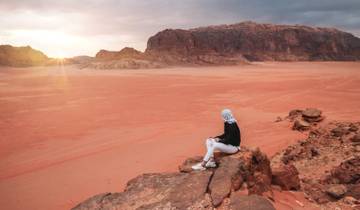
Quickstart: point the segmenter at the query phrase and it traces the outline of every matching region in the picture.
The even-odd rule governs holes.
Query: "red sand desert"
[[[103,192],[112,192],[121,191],[128,180],[142,173],[152,172],[175,171],[182,160],[188,157],[204,153],[204,139],[222,132],[223,123],[220,117],[220,110],[226,107],[232,109],[237,118],[242,131],[243,145],[260,148],[270,156],[298,140],[306,135],[292,131],[287,123],[273,123],[278,116],[285,116],[289,110],[296,108],[316,107],[335,120],[359,120],[360,112],[360,62],[316,62],[276,63],[268,62],[242,66],[187,68],[176,68],[149,70],[132,70],[106,71],[80,70],[70,67],[59,67],[15,69],[1,67],[0,73],[0,209],[68,209],[90,196]],[[287,193],[275,193],[278,208],[289,209],[288,205],[294,205],[294,195],[302,202],[306,202],[299,195]]]

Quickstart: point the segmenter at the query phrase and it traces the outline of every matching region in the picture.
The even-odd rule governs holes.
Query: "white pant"
[[[239,149],[240,148],[232,145],[229,145],[218,142],[216,142],[215,139],[211,138],[208,138],[206,141],[207,152],[203,160],[207,162],[208,161],[209,161],[211,157],[212,159],[214,155],[214,151],[217,150],[225,153],[230,154],[236,153]]]

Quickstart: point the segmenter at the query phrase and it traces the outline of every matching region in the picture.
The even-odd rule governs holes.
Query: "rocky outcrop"
[[[87,63],[83,63],[79,68],[106,69],[129,69],[150,68],[160,68],[165,66],[166,64],[159,62],[155,58],[144,53],[136,50],[133,48],[126,47],[119,51],[113,51],[101,50],[98,52],[93,60]]]
[[[321,110],[311,109],[305,109],[309,111],[295,110],[291,111],[286,119],[291,123],[297,120],[302,120],[309,123],[308,131],[304,131],[309,135],[306,139],[298,141],[298,143],[291,145],[271,158],[271,163],[273,178],[273,184],[279,185],[284,189],[291,189],[289,183],[294,183],[294,186],[298,185],[297,190],[303,191],[307,199],[313,202],[320,204],[325,209],[332,209],[335,207],[344,206],[349,209],[354,209],[359,208],[360,200],[360,150],[357,150],[358,142],[353,140],[357,138],[360,122],[349,122],[327,121],[318,120],[323,118]],[[297,175],[300,180],[294,179],[293,181],[291,174]]]
[[[143,53],[133,48],[126,47],[119,51],[113,51],[101,50],[96,54],[95,58],[98,60],[112,60],[131,59],[144,59],[145,57]]]
[[[28,46],[26,47],[14,47],[10,45],[0,45],[0,66],[4,66],[23,67],[31,66],[46,65],[49,60],[47,56],[43,53]]]
[[[271,160],[257,148],[251,149],[242,146],[240,152],[230,155],[215,153],[216,168],[211,168],[204,171],[192,171],[191,166],[201,161],[203,157],[199,156],[187,158],[179,167],[179,172],[169,173],[163,173],[143,174],[129,181],[124,191],[119,193],[104,193],[91,197],[73,208],[77,210],[82,209],[202,209],[220,209],[224,210],[237,209],[255,209],[274,210],[273,202],[277,202],[272,190],[291,190],[302,191],[308,200],[315,203],[324,209],[335,209],[340,206],[346,209],[355,209],[360,207],[360,152],[353,149],[358,146],[358,142],[351,139],[357,138],[360,122],[342,122],[332,121],[326,122],[318,119],[323,119],[322,112],[316,109],[292,110],[286,118],[291,123],[300,118],[309,123],[308,137],[274,155]],[[334,134],[334,130],[341,130],[341,135]]]
[[[319,110],[315,108],[306,108],[305,110],[295,109],[289,112],[288,116],[284,119],[288,119],[292,122],[294,122],[293,127],[292,125],[293,130],[303,131],[308,130],[313,126],[320,122],[324,120],[324,116],[322,116],[322,112]]]
[[[252,61],[269,61],[276,60],[281,61],[344,60],[360,60],[360,39],[349,33],[343,32],[333,28],[326,28],[312,27],[297,25],[285,25],[263,24],[252,22],[243,22],[238,24],[213,26],[190,29],[191,30],[171,29],[164,30],[149,38],[147,46],[146,53],[159,55],[163,60],[174,60],[190,62],[194,62],[194,60],[202,60],[201,56],[206,55],[225,58],[232,58],[237,61],[241,62],[245,59]]]
[[[283,165],[285,164],[280,164],[276,166],[272,166],[272,184],[277,185],[278,185],[284,190],[300,190],[300,184],[299,173],[295,166],[292,164]]]
[[[242,151],[234,155],[222,155],[216,154],[215,159],[217,163],[218,167],[214,169],[209,169],[205,171],[196,171],[188,170],[189,166],[198,161],[200,157],[189,158],[178,168],[184,172],[170,173],[144,174],[134,179],[129,181],[124,191],[119,193],[106,193],[97,195],[90,198],[73,208],[77,210],[82,209],[189,209],[213,209],[220,206],[224,209],[252,209],[256,206],[256,209],[273,210],[273,205],[266,198],[261,196],[264,192],[271,191],[271,171],[269,159],[259,149],[249,150],[244,147]],[[240,195],[235,193],[242,188],[246,189],[251,196]],[[225,199],[229,199],[229,205],[221,205]]]

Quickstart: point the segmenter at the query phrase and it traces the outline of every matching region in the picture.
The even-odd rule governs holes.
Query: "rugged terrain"
[[[308,123],[305,129],[310,131],[307,139],[289,147],[276,155],[271,160],[257,148],[252,150],[242,146],[241,151],[233,155],[216,154],[215,159],[219,167],[202,171],[192,171],[191,166],[201,161],[201,156],[187,159],[179,167],[179,173],[163,173],[143,174],[129,181],[124,191],[120,193],[105,193],[94,196],[76,206],[73,210],[108,209],[214,209],[243,209],[276,210],[272,203],[282,202],[274,197],[273,188],[288,191],[303,191],[305,195],[315,205],[307,206],[313,208],[340,209],[360,209],[360,133],[358,133],[360,122],[349,123],[343,122],[333,122],[321,123],[324,118],[318,109],[312,108],[308,109],[291,111],[287,118],[291,122],[295,121],[293,129],[299,131],[298,120]],[[297,205],[292,208],[304,207],[304,204],[296,200]]]

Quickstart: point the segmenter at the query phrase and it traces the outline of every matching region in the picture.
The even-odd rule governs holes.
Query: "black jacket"
[[[217,136],[215,136],[221,140],[218,141],[225,144],[229,144],[235,146],[239,146],[241,141],[241,135],[240,130],[236,122],[231,124],[230,124],[226,122],[224,124],[224,134]]]

